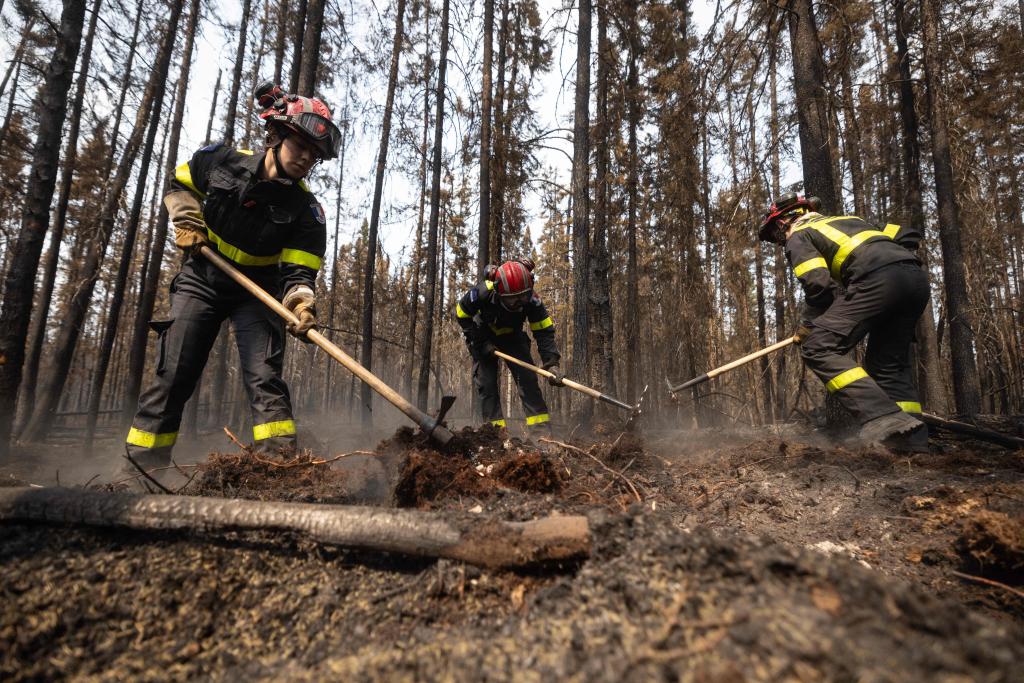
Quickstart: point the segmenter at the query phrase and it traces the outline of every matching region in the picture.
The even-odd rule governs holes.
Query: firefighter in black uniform
[[[178,168],[164,199],[175,231],[175,244],[185,252],[183,267],[171,282],[171,319],[150,323],[160,337],[155,379],[140,397],[139,407],[126,440],[130,454],[141,464],[151,467],[168,463],[180,424],[183,408],[196,386],[223,320],[229,317],[233,325],[253,421],[253,438],[262,448],[294,447],[296,431],[288,389],[281,376],[285,328],[281,318],[200,255],[199,247],[209,246],[282,302],[301,322],[288,331],[301,338],[315,325],[315,282],[326,248],[325,216],[319,203],[302,180],[319,161],[337,157],[341,135],[322,101],[284,93],[279,87],[266,82],[256,92],[265,123],[267,148],[260,154],[216,144],[202,148]]]
[[[929,299],[928,278],[915,254],[921,234],[894,224],[876,227],[855,216],[825,216],[818,212],[820,201],[787,193],[773,203],[759,227],[759,239],[784,245],[786,256],[806,295],[797,336],[805,363],[861,424],[860,439],[866,444],[883,444],[901,450],[927,450],[927,429],[914,415],[922,412],[910,365],[910,349],[916,325]],[[862,338],[869,336],[863,368],[855,363],[850,353]]]
[[[528,321],[544,367],[556,375],[548,381],[559,386],[564,376],[558,369],[560,357],[555,340],[554,324],[544,305],[533,289],[533,262],[529,259],[504,262],[498,269],[490,265],[485,280],[465,294],[455,307],[456,320],[461,327],[472,359],[474,384],[482,402],[483,418],[495,426],[506,427],[501,407],[498,380],[498,359],[494,354],[495,349],[532,364],[529,338],[523,329],[523,323]],[[517,385],[528,428],[549,423],[550,419],[547,406],[539,387],[536,374],[515,364],[505,361]]]

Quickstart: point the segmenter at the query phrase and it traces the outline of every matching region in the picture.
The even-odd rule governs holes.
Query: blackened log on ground
[[[347,547],[419,556],[451,558],[490,568],[516,568],[583,558],[590,554],[590,536],[587,518],[580,516],[549,517],[519,524],[488,519],[451,519],[433,513],[366,507],[270,502],[201,497],[98,492],[79,488],[0,488],[0,521],[34,521],[149,530],[182,530],[205,533],[233,530],[285,531],[301,533],[315,541]]]

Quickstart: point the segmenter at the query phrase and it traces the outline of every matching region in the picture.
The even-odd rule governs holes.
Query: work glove
[[[544,368],[554,375],[548,378],[548,383],[553,386],[563,386],[563,381],[565,377],[564,373],[560,371],[559,365],[550,365]]]
[[[209,244],[207,237],[207,228],[199,201],[194,194],[188,191],[176,191],[164,196],[164,202],[167,209],[169,219],[174,227],[174,237],[175,245],[187,253],[193,254],[198,252],[200,247]]]
[[[811,332],[811,328],[808,323],[803,322],[797,329],[794,334],[796,344],[799,345],[809,336]]]
[[[289,333],[304,341],[308,341],[306,333],[310,330],[315,328],[316,321],[315,310],[315,299],[312,289],[306,285],[296,285],[289,289],[281,303],[298,318],[298,323],[288,322],[286,326]]]
[[[493,357],[497,348],[492,341],[485,339],[475,343],[474,347],[476,351],[476,359],[479,361],[483,361]]]

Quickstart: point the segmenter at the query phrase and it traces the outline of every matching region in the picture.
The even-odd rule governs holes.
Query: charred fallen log
[[[551,517],[519,523],[485,519],[450,519],[435,513],[368,507],[272,502],[170,495],[144,495],[61,488],[0,488],[0,521],[26,521],[127,528],[139,530],[180,530],[197,533],[214,533],[226,531],[283,531],[299,533],[317,542],[367,550],[428,557],[449,558],[491,568],[517,568],[584,558],[590,553],[590,536],[587,518],[580,516]]]

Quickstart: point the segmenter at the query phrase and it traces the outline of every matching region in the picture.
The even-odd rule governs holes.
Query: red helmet
[[[530,267],[534,264],[530,259],[506,261],[499,267],[494,275],[495,288],[500,298],[502,305],[511,310],[517,310],[530,300],[533,294],[534,279]]]
[[[811,211],[818,211],[822,205],[818,197],[801,197],[791,192],[782,195],[772,203],[758,228],[758,235],[761,241],[775,241],[773,234],[778,219],[788,217],[795,214],[801,214]]]
[[[276,84],[267,82],[260,85],[255,92],[255,97],[263,109],[258,116],[265,121],[268,130],[274,127],[282,126],[301,135],[316,147],[322,159],[337,158],[341,142],[341,133],[331,120],[332,115],[328,107],[319,98],[310,98],[293,94],[287,94]]]

